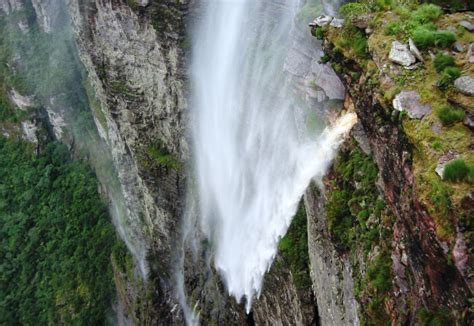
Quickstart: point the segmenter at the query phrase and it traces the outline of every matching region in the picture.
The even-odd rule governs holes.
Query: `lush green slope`
[[[105,323],[106,313],[110,309],[114,287],[110,261],[111,251],[116,242],[115,231],[108,218],[105,204],[100,200],[94,175],[84,163],[71,160],[66,147],[57,143],[51,143],[40,155],[35,155],[26,143],[8,140],[0,137],[0,325],[24,324],[37,325],[66,323],[70,324],[95,325]]]

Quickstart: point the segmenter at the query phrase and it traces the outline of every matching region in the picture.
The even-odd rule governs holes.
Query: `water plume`
[[[210,240],[213,250],[215,267],[223,277],[229,293],[239,300],[246,297],[246,310],[250,311],[253,297],[260,294],[264,275],[269,269],[276,254],[279,240],[286,233],[301,197],[312,179],[321,179],[330,163],[344,134],[348,132],[356,120],[355,114],[349,113],[317,135],[304,129],[295,117],[295,112],[300,111],[297,96],[292,92],[291,83],[284,73],[284,61],[291,42],[290,34],[296,14],[300,4],[298,0],[267,1],[239,0],[217,0],[206,3],[205,15],[198,27],[194,41],[191,72],[192,82],[192,105],[195,119],[193,133],[196,178],[198,189],[202,231]]]

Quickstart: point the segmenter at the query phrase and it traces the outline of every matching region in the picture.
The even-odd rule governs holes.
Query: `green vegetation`
[[[455,61],[454,57],[440,53],[441,54],[437,54],[433,62],[435,68],[438,73],[441,73],[446,68],[455,66]]]
[[[322,27],[319,26],[314,29],[314,35],[317,39],[322,40],[324,37],[324,31],[323,27]]]
[[[455,67],[447,67],[443,72],[436,85],[442,90],[446,90],[449,86],[453,84],[455,80],[461,76],[461,71],[459,68]]]
[[[423,307],[417,311],[416,316],[417,321],[423,326],[445,326],[452,325],[453,323],[450,317],[452,315],[445,309],[441,309],[431,312],[427,310],[427,309]]]
[[[377,199],[378,193],[375,185],[378,173],[377,167],[371,158],[363,153],[357,146],[349,152],[342,152],[335,163],[334,170],[337,176],[333,181],[333,185],[326,206],[326,210],[329,232],[334,239],[340,246],[344,250],[352,248],[357,244],[362,244],[365,252],[368,253],[380,235],[380,221],[385,205],[383,200]]]
[[[295,285],[299,289],[306,289],[311,287],[311,282],[309,270],[308,242],[307,233],[307,217],[303,202],[301,202],[298,210],[285,236],[280,240],[279,247],[279,251],[284,259],[288,264],[292,273]]]
[[[437,115],[443,125],[449,125],[453,123],[458,122],[463,120],[465,116],[465,114],[464,110],[456,108],[449,106],[445,106],[443,107],[437,111]]]
[[[367,272],[367,278],[375,291],[380,292],[384,292],[388,291],[391,287],[391,278],[392,280],[391,272],[391,268],[392,262],[389,255],[386,252],[377,256],[371,263],[368,267]]]
[[[332,191],[326,206],[326,211],[328,219],[328,227],[336,242],[347,245],[351,242],[354,235],[351,229],[352,229],[354,221],[349,208],[348,203],[351,198],[351,193],[346,190]]]
[[[400,18],[385,25],[385,33],[389,35],[403,35],[412,37],[415,43],[419,48],[424,49],[432,46],[445,47],[451,46],[456,40],[455,34],[449,31],[438,30],[434,23],[443,13],[442,9],[438,6],[431,4],[423,4],[415,7],[408,5],[399,5],[393,2],[391,7]]]
[[[350,19],[355,17],[369,12],[370,11],[370,7],[368,3],[360,2],[350,2],[346,4],[345,4],[340,7],[339,12],[345,19]]]
[[[367,304],[363,307],[364,314],[361,319],[361,325],[373,326],[380,325],[385,325],[389,319],[385,310],[384,303],[388,296],[388,291],[391,289],[393,276],[391,271],[392,261],[387,250],[385,250],[376,256],[369,264],[365,276],[356,280],[356,292],[359,298],[364,297],[369,298]]]
[[[358,57],[363,59],[368,57],[368,50],[367,39],[364,32],[350,25],[346,25],[341,34],[341,38],[337,41],[336,46],[346,49],[350,49],[353,51],[354,55]]]
[[[418,27],[412,32],[412,36],[415,43],[420,49],[425,49],[434,46],[439,47],[446,48],[452,45],[456,41],[456,37],[454,33],[449,31],[439,31],[431,30],[426,27]]]
[[[137,0],[126,0],[127,3],[130,8],[134,10],[138,10],[139,9],[139,5]]]
[[[392,279],[390,251],[390,243],[392,218],[384,202],[380,197],[376,186],[378,171],[376,165],[370,156],[365,154],[353,143],[339,154],[334,164],[333,171],[330,175],[331,181],[326,207],[326,216],[328,224],[329,233],[339,249],[348,254],[354,267],[355,282],[354,287],[356,297],[362,308],[360,317],[361,325],[384,325],[388,319],[384,304],[392,287]],[[360,252],[363,252],[368,262],[366,270],[359,270]],[[379,252],[371,259],[369,253]]]
[[[462,159],[456,159],[446,164],[443,175],[443,179],[449,181],[462,181],[470,179],[474,181],[474,166],[467,163]]]
[[[57,143],[52,143],[37,157],[29,144],[0,138],[0,325],[36,325],[59,324],[93,325],[104,324],[113,298],[114,291],[110,260],[112,248],[117,240],[114,229],[108,218],[106,208],[98,193],[97,183],[91,170],[83,163],[71,160],[66,147]]]
[[[451,218],[454,206],[453,208],[452,202],[450,196],[450,189],[442,182],[438,178],[431,180],[429,198],[431,203],[436,211],[436,215],[434,215],[436,224],[436,231],[438,235],[441,239],[449,239],[454,233],[455,229],[452,218]]]
[[[133,273],[134,269],[134,264],[132,255],[131,255],[123,241],[117,241],[115,245],[113,246],[112,251],[112,257],[113,261],[121,272],[128,273]]]
[[[176,156],[170,153],[162,142],[158,141],[154,143],[147,146],[147,155],[153,162],[159,166],[166,168],[170,168],[176,170],[180,169],[180,163]]]

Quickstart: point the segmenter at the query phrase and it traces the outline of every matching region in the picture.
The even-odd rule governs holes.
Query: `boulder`
[[[474,115],[470,114],[468,114],[463,121],[463,124],[471,130],[474,131]]]
[[[465,28],[471,32],[473,32],[474,30],[474,24],[468,21],[464,20],[459,23],[459,25],[460,25]]]
[[[424,60],[421,54],[421,53],[416,46],[412,38],[409,38],[409,49],[410,51],[419,61],[424,62]]]
[[[337,27],[335,28],[340,28],[342,27],[344,23],[344,19],[341,19],[335,18],[330,22],[330,26]]]
[[[450,150],[439,158],[437,168],[436,166],[435,172],[442,178],[443,178],[444,170],[447,163],[457,158],[458,158],[458,154]]]
[[[474,96],[474,78],[470,76],[464,76],[457,78],[454,83],[455,87],[462,93],[466,95],[473,96]]]
[[[312,23],[308,24],[312,27],[317,26],[322,27],[327,25],[330,24],[334,17],[325,15],[319,15]]]
[[[464,50],[464,46],[459,42],[455,42],[454,45],[454,50],[457,52],[463,52]]]
[[[419,94],[415,91],[407,91],[405,90],[396,95],[393,101],[393,107],[397,110],[402,111],[406,111],[409,117],[413,119],[420,119],[431,112],[431,106],[428,104],[424,104],[420,102],[420,98]]]
[[[416,60],[414,56],[410,51],[407,45],[401,43],[397,41],[392,42],[392,47],[389,54],[389,58],[391,61],[401,65],[407,67],[413,64]]]
[[[373,17],[373,15],[371,14],[363,14],[353,17],[351,21],[354,26],[361,29],[364,29],[368,28],[369,24],[371,21]]]

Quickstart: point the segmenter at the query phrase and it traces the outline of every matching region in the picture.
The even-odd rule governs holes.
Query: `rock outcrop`
[[[346,37],[340,30],[329,26],[324,28],[324,50],[347,89],[370,145],[370,152],[379,172],[375,182],[369,180],[362,170],[355,176],[356,184],[351,184],[349,171],[361,160],[360,153],[354,149],[354,143],[346,144],[326,182],[332,203],[339,203],[334,207],[342,207],[344,202],[349,202],[347,210],[334,210],[333,206],[325,204],[328,228],[315,231],[318,236],[336,245],[334,251],[341,257],[351,256],[349,264],[353,269],[355,300],[359,305],[359,318],[375,322],[390,319],[392,324],[415,324],[424,320],[441,320],[472,323],[468,300],[472,295],[472,277],[465,270],[472,266],[473,256],[465,249],[472,240],[472,228],[464,223],[467,212],[460,199],[469,194],[470,181],[466,180],[451,188],[435,173],[444,174],[439,168],[435,171],[439,161],[443,164],[455,157],[472,157],[472,131],[462,123],[463,113],[455,126],[445,126],[440,130],[435,120],[439,116],[433,104],[438,108],[453,103],[469,113],[474,109],[468,95],[467,86],[469,77],[464,76],[455,85],[463,94],[452,88],[440,91],[434,77],[430,82],[426,76],[437,73],[422,65],[416,67],[423,73],[403,69],[391,64],[387,58],[405,66],[411,66],[416,60],[408,47],[397,40],[397,35],[387,36],[383,29],[394,17],[383,14],[370,22],[374,32],[366,36],[368,47],[366,53],[356,53],[352,47],[344,45],[342,38]],[[370,199],[358,197],[359,191],[369,184],[373,184],[380,192],[386,211],[381,214],[379,236],[374,236],[364,249],[362,234],[369,231],[374,220],[370,212]],[[458,130],[466,141],[462,143],[450,141],[451,128]],[[458,13],[439,20],[439,24],[462,20],[465,14]],[[339,267],[336,287],[342,289],[346,279]],[[311,203],[307,196],[308,211],[315,210],[323,204],[316,202]],[[347,311],[347,305],[341,302],[332,311],[334,317],[337,311]],[[377,282],[374,278],[378,272],[384,273],[387,283]],[[462,54],[458,54],[466,72],[470,69]],[[399,114],[397,110],[406,110],[411,120]],[[431,144],[435,139],[444,145],[441,149]],[[454,193],[435,197],[448,189]],[[442,205],[440,200],[448,200],[450,207]],[[346,292],[339,290],[341,299]],[[418,53],[423,60],[426,53]],[[400,91],[407,86],[410,91]],[[456,155],[444,155],[451,151]]]

